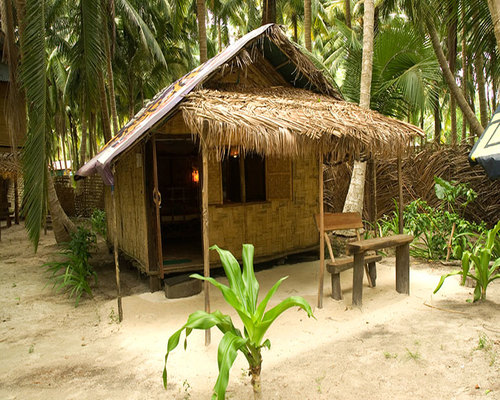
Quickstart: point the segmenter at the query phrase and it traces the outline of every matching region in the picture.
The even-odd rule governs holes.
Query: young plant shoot
[[[169,354],[177,347],[181,334],[184,329],[186,334],[185,349],[187,345],[187,338],[193,329],[205,330],[215,326],[224,334],[218,346],[218,360],[219,375],[213,390],[212,399],[224,400],[229,378],[229,373],[239,350],[248,361],[255,400],[261,398],[261,385],[260,377],[262,362],[261,350],[264,346],[270,349],[271,345],[269,339],[264,339],[265,333],[278,316],[291,307],[299,307],[306,311],[308,317],[314,317],[309,303],[301,297],[295,296],[289,297],[266,312],[268,303],[286,277],[282,278],[271,288],[262,301],[258,305],[259,284],[255,276],[253,264],[254,246],[250,244],[244,244],[242,252],[243,272],[235,258],[231,253],[216,246],[212,246],[219,254],[224,270],[229,282],[229,286],[220,283],[212,278],[194,274],[191,277],[209,282],[220,290],[225,300],[238,314],[244,326],[243,333],[235,327],[230,317],[218,311],[207,313],[203,311],[197,311],[189,315],[186,324],[169,338],[163,373],[163,384],[167,387],[167,373],[166,366]]]

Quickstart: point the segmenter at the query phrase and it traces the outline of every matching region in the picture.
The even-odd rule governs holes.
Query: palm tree
[[[311,0],[304,0],[304,41],[306,49],[310,52],[312,51],[311,34]]]

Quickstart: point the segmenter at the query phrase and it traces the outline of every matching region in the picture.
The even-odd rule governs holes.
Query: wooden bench
[[[328,233],[337,230],[342,230],[355,229],[358,242],[360,239],[359,229],[364,228],[360,214],[353,212],[351,213],[324,213],[324,236],[328,249],[330,257],[330,261],[326,265],[326,269],[331,275],[331,282],[332,290],[331,297],[336,300],[342,300],[342,293],[340,283],[340,273],[354,267],[354,257],[350,256],[335,258]],[[376,254],[372,255],[366,255],[364,258],[364,266],[369,286],[374,287],[376,283],[376,263],[382,259],[382,256]],[[316,224],[319,231],[319,215],[316,215]]]
[[[353,294],[352,301],[353,305],[362,306],[362,293],[363,267],[366,263],[366,259],[371,256],[366,255],[366,251],[374,251],[391,247],[396,247],[396,291],[400,293],[409,294],[409,245],[415,238],[411,235],[401,234],[387,237],[381,237],[365,240],[360,240],[346,244],[346,249],[349,254],[353,254],[354,259],[353,272]]]

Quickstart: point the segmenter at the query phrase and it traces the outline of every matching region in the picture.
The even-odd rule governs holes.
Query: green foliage
[[[253,267],[254,245],[244,243],[242,252],[243,266],[243,272],[235,258],[231,253],[216,246],[212,246],[219,254],[226,275],[229,282],[229,287],[211,278],[194,274],[190,277],[208,281],[220,290],[226,302],[237,312],[244,326],[243,333],[235,327],[230,317],[217,310],[211,313],[197,311],[189,315],[186,324],[169,337],[163,373],[163,381],[165,388],[167,384],[167,373],[166,366],[169,354],[177,347],[181,334],[185,330],[186,337],[184,349],[187,345],[187,338],[193,329],[205,330],[215,326],[224,334],[219,344],[218,351],[218,361],[219,375],[215,385],[212,399],[224,400],[229,377],[229,373],[239,350],[248,361],[250,372],[259,374],[262,362],[261,350],[264,346],[270,349],[271,344],[268,339],[264,340],[264,336],[270,326],[283,312],[292,307],[299,307],[306,311],[309,317],[313,316],[312,309],[306,300],[297,296],[289,297],[266,312],[268,303],[286,277],[282,278],[271,288],[262,301],[258,305],[259,284],[255,276]]]
[[[102,237],[106,237],[107,226],[106,223],[106,214],[104,210],[96,209],[92,213],[91,217],[91,221],[92,231],[102,236]]]
[[[462,269],[450,273],[442,276],[434,292],[435,293],[442,287],[444,280],[450,276],[457,275],[462,275],[462,285],[468,277],[476,281],[476,288],[475,286],[473,301],[484,300],[486,297],[486,291],[489,284],[495,280],[500,278],[500,274],[497,270],[500,265],[500,257],[493,261],[491,267],[490,264],[494,255],[494,249],[497,247],[500,240],[499,234],[500,228],[500,220],[493,229],[487,231],[485,235],[481,235],[474,247],[472,251],[464,251],[462,257]]]
[[[407,205],[403,211],[404,231],[410,233],[417,239],[412,243],[411,252],[413,256],[430,259],[442,259],[446,257],[450,237],[453,231],[451,258],[461,259],[464,252],[469,249],[485,229],[485,223],[477,224],[467,220],[462,216],[466,206],[476,198],[477,194],[466,184],[447,181],[438,177],[434,177],[436,196],[442,201],[438,207],[432,207],[421,199],[415,200]],[[393,232],[398,232],[398,226],[399,222],[397,204],[392,216],[384,216],[378,223],[382,236]]]
[[[66,249],[60,253],[66,258],[58,262],[50,262],[43,265],[50,274],[49,278],[53,283],[53,287],[59,292],[67,292],[70,298],[75,296],[75,307],[78,306],[81,296],[85,293],[92,297],[92,290],[89,281],[92,277],[97,284],[97,275],[93,268],[89,262],[90,252],[96,241],[96,236],[84,228],[78,227],[77,231],[71,234],[71,240],[65,245]]]

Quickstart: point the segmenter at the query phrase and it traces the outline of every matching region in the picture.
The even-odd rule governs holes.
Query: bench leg
[[[376,285],[377,272],[376,269],[376,263],[374,262],[370,263],[368,263],[368,275],[370,278],[371,283],[371,287],[375,287]]]
[[[340,273],[332,273],[331,276],[331,280],[332,292],[331,297],[336,300],[342,300],[342,293],[340,283]]]
[[[353,287],[352,304],[355,306],[361,306],[362,304],[363,277],[364,273],[364,252],[354,255],[353,276]]]
[[[398,246],[396,248],[396,288],[397,292],[409,295],[409,243],[404,245]]]

